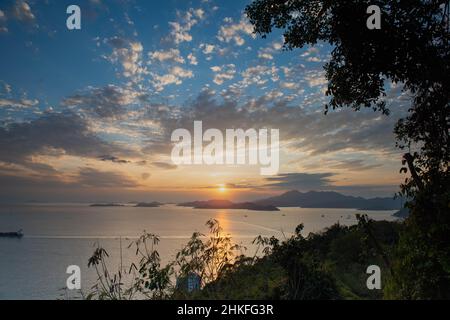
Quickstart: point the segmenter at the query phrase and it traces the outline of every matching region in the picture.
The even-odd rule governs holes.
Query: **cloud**
[[[5,14],[1,9],[0,11],[0,34],[3,33],[7,33],[8,31],[8,29],[6,25],[4,25],[6,22],[7,18]]]
[[[152,162],[151,165],[157,167],[161,169],[168,170],[170,170],[177,169],[177,165],[175,165],[170,163],[162,162]]]
[[[242,37],[245,35],[255,37],[253,33],[253,25],[247,20],[246,16],[242,16],[239,22],[235,23],[232,18],[224,18],[225,25],[221,26],[217,36],[218,41],[229,43],[233,41],[237,46],[241,46],[245,44],[245,39]]]
[[[107,188],[134,188],[140,185],[134,180],[120,173],[108,171],[101,171],[91,168],[87,167],[80,169],[76,178],[76,183],[84,187]]]
[[[106,40],[106,42],[113,48],[113,52],[109,56],[105,57],[108,61],[114,64],[119,64],[121,67],[123,76],[131,79],[135,82],[142,80],[142,75],[148,74],[148,71],[144,65],[142,57],[143,47],[141,43],[137,41],[130,41],[130,40],[118,37],[114,37]]]
[[[201,9],[195,9],[191,8],[183,14],[179,13],[178,14],[179,21],[169,22],[171,28],[170,37],[175,44],[179,44],[183,42],[189,42],[193,39],[190,33],[192,27],[196,25],[200,20],[204,19],[204,11]]]
[[[194,77],[192,70],[186,69],[179,66],[171,67],[167,74],[160,75],[153,73],[151,74],[153,79],[152,83],[156,91],[163,91],[166,86],[174,84],[179,85],[183,83],[183,79],[190,78]]]
[[[17,0],[13,6],[12,11],[12,13],[13,17],[22,22],[25,22],[30,23],[34,21],[35,21],[35,16],[32,11],[31,8],[27,2],[21,0]]]
[[[190,64],[193,65],[197,65],[198,63],[197,59],[191,52],[187,57],[188,59]]]
[[[282,88],[287,89],[296,89],[298,87],[298,83],[292,82],[281,82],[280,85]]]
[[[25,164],[29,164],[31,160],[31,156],[42,155],[60,155],[64,154],[69,155],[92,158],[97,158],[102,155],[108,154],[129,155],[136,155],[132,151],[100,139],[89,128],[88,123],[85,119],[73,113],[62,114],[56,113],[51,113],[28,122],[16,123],[12,123],[5,127],[0,127],[0,161],[8,163]]]
[[[102,155],[104,156],[100,156],[99,159],[101,161],[109,161],[115,163],[121,164],[125,164],[130,163],[130,161],[122,159],[119,158],[111,155]]]
[[[318,47],[310,47],[307,49],[301,55],[301,57],[305,59],[306,61],[311,62],[315,62],[319,63],[320,62],[325,63],[328,58],[327,59],[326,55],[323,55]]]
[[[173,130],[180,128],[192,129],[193,121],[202,120],[204,129],[211,128],[216,128],[223,131],[229,128],[272,128],[279,129],[282,150],[294,154],[301,154],[305,157],[316,156],[322,157],[341,152],[360,152],[376,154],[396,152],[393,128],[398,119],[406,113],[408,104],[398,105],[389,117],[384,116],[369,109],[365,109],[358,112],[348,109],[344,109],[323,115],[322,105],[315,106],[292,104],[290,99],[281,95],[278,91],[274,91],[258,98],[252,98],[239,102],[237,98],[232,96],[223,101],[219,101],[213,91],[205,90],[188,104],[181,107],[160,105],[150,105],[144,117],[152,120],[159,128],[158,135],[152,135],[144,149],[154,153],[159,152],[163,153],[170,152],[171,147],[170,136]]]
[[[123,174],[116,172],[103,172],[88,168],[81,169],[72,176],[61,175],[60,173],[51,175],[14,175],[0,172],[0,201],[11,202],[15,201],[19,202],[31,200],[56,201],[83,201],[81,202],[89,201],[94,202],[103,201],[108,202],[127,201],[135,197],[142,197],[143,200],[148,194],[148,192],[143,193],[136,189],[139,185],[135,180]]]
[[[180,51],[177,49],[172,49],[174,48],[167,50],[163,50],[151,52],[148,54],[151,60],[156,61],[154,60],[161,62],[167,62],[165,61],[180,63],[180,64],[184,64],[185,62],[184,58],[180,55]]]
[[[5,82],[0,80],[0,85],[1,83],[3,93],[6,94],[10,94],[12,91],[12,86]]]
[[[236,73],[236,66],[233,64],[226,64],[228,65],[219,66],[215,66],[211,67],[211,70],[215,73],[214,77],[213,82],[219,85],[223,84],[225,81],[233,79]]]
[[[182,80],[175,75],[170,73],[169,74],[161,75],[156,75],[158,74],[153,75],[153,84],[157,92],[158,91],[162,91],[167,86],[173,84],[179,85],[182,84]]]
[[[62,101],[62,105],[68,107],[77,107],[85,111],[93,113],[100,117],[107,118],[119,118],[125,115],[128,106],[138,102],[146,96],[141,93],[133,90],[132,89],[119,87],[115,85],[109,85],[99,88],[91,87],[84,91],[66,98]]]
[[[265,52],[260,52],[259,54],[258,52],[258,57],[262,59],[271,60],[273,60],[273,55],[269,53]]]
[[[235,189],[236,190],[248,189],[255,190],[262,189],[261,185],[253,184],[245,182],[240,182],[238,183],[227,183],[223,184],[209,185],[201,187],[199,188],[204,189],[209,189],[216,190],[219,188],[225,187],[226,189],[231,190]]]
[[[33,100],[27,99],[14,100],[10,99],[0,98],[0,107],[8,107],[23,108],[27,108],[32,107],[38,104],[39,102],[38,100],[34,99]],[[8,87],[6,87],[7,92],[8,91]]]
[[[332,173],[286,173],[273,177],[269,177],[265,179],[266,183],[265,186],[271,188],[293,189],[306,191],[313,190],[321,190],[325,189],[330,188],[332,181],[333,180],[329,179],[335,175]]]
[[[322,60],[320,58],[316,57],[308,57],[307,60],[309,62],[321,62]]]
[[[307,57],[312,55],[316,55],[319,54],[319,49],[316,47],[309,47],[305,52],[300,55],[303,57]]]
[[[381,163],[377,164],[373,164],[369,163],[368,162],[367,160],[357,159],[353,159],[355,160],[350,160],[338,161],[338,163],[329,165],[329,168],[334,169],[342,169],[352,171],[362,171],[369,170],[375,168],[380,167],[383,165]]]
[[[280,50],[283,46],[283,42],[279,42],[275,41],[271,43],[271,45],[258,51],[258,57],[261,59],[269,60],[273,60],[275,54],[280,52]]]
[[[203,50],[202,51],[205,55],[209,55],[209,54],[213,53],[214,49],[215,49],[215,45],[203,43],[201,43],[199,47],[201,47],[199,48]]]
[[[177,22],[171,22],[168,24],[172,27],[171,36],[172,36],[175,43],[176,44],[178,44],[182,42],[188,42],[192,41],[192,37],[190,33],[189,32],[191,28],[192,24],[188,24],[184,26]]]
[[[339,185],[334,185],[334,180],[335,174],[330,172],[323,173],[286,173],[273,177],[269,177],[264,180],[262,184],[257,185],[247,184],[237,184],[235,187],[234,184],[229,184],[228,188],[260,190],[273,190],[279,189],[284,191],[293,190],[298,190],[303,192],[314,191],[332,191],[354,196],[373,197],[374,195],[392,197],[398,189],[398,185],[394,184],[366,184],[368,185],[356,184],[343,186]]]
[[[141,178],[144,180],[148,180],[146,179],[150,178],[151,174],[149,173],[143,173],[141,176]]]
[[[245,70],[241,72],[242,80],[238,84],[241,88],[245,88],[253,84],[260,85],[258,86],[265,85],[269,79],[274,82],[279,81],[278,68],[274,66],[259,65],[249,67]]]
[[[178,76],[180,78],[191,78],[193,77],[193,73],[192,70],[184,69],[178,66],[176,66],[171,69],[171,73]]]
[[[194,14],[198,19],[203,20],[205,17],[205,13],[203,9],[199,8],[193,10]]]
[[[73,192],[78,193],[83,190],[91,190],[90,193],[93,194],[91,188],[109,189],[114,190],[132,189],[140,186],[138,182],[132,178],[119,172],[107,171],[102,171],[88,167],[83,167],[73,174],[63,174],[52,169],[45,171],[41,170],[40,174],[28,175],[20,175],[2,172],[0,167],[0,190],[2,195],[9,195],[20,196],[25,195],[33,197],[38,194],[45,193],[54,200],[59,196],[64,195],[69,195]],[[42,164],[35,165],[46,166]],[[100,191],[96,189],[95,193]]]
[[[325,76],[325,72],[322,70],[318,71],[314,70],[308,70],[305,75],[305,79],[308,83],[310,87],[323,86],[325,86],[328,82],[328,81]]]

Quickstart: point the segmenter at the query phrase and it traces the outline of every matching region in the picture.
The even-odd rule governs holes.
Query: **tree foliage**
[[[257,33],[264,37],[276,28],[283,30],[286,49],[300,48],[306,45],[314,45],[319,42],[329,42],[333,48],[330,61],[324,66],[328,83],[327,95],[331,96],[325,110],[351,106],[355,111],[368,106],[387,115],[393,106],[386,106],[386,83],[390,81],[403,86],[403,92],[411,97],[411,104],[405,118],[399,120],[395,128],[398,148],[405,150],[402,173],[409,171],[410,175],[401,186],[401,192],[410,199],[407,205],[411,213],[394,261],[393,270],[388,296],[394,298],[450,298],[450,292],[450,193],[450,178],[448,167],[450,156],[449,134],[450,118],[450,87],[449,0],[402,0],[394,1],[344,0],[340,1],[322,0],[256,0],[246,8],[246,12]],[[367,9],[368,5],[378,5],[382,13],[381,30],[366,29]]]
[[[232,242],[231,238],[228,234],[224,234],[223,230],[217,220],[211,219],[206,224],[209,230],[208,237],[198,232],[194,232],[186,245],[176,254],[176,258],[163,266],[157,248],[160,240],[158,236],[145,232],[141,237],[129,244],[128,249],[134,249],[138,262],[133,262],[128,266],[124,266],[121,257],[117,272],[112,272],[108,264],[109,253],[103,248],[98,245],[88,262],[88,266],[95,269],[97,276],[97,281],[86,295],[82,296],[87,299],[114,300],[186,298],[189,294],[177,286],[177,279],[181,279],[192,273],[197,274],[201,280],[201,287],[215,280],[234,265],[238,265],[240,260],[245,258],[242,253],[243,247]]]

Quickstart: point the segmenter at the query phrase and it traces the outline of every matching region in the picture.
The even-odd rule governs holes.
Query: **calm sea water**
[[[115,271],[119,265],[120,248],[122,244],[123,264],[128,265],[135,261],[134,251],[125,249],[131,241],[141,235],[144,230],[159,235],[161,239],[158,250],[164,262],[171,260],[175,254],[187,241],[194,231],[207,232],[205,222],[212,218],[218,219],[225,232],[232,236],[234,241],[248,247],[247,254],[255,253],[251,242],[257,235],[274,236],[280,238],[289,237],[300,222],[305,225],[304,234],[319,231],[338,222],[347,225],[356,223],[355,214],[362,212],[350,209],[319,209],[283,208],[278,212],[261,212],[242,210],[198,210],[168,205],[157,208],[111,207],[90,207],[85,204],[32,204],[28,205],[0,206],[0,232],[23,229],[25,236],[21,239],[0,238],[0,299],[61,299],[67,278],[66,269],[68,265],[79,265],[82,271],[82,285],[84,289],[91,287],[96,277],[94,270],[86,268],[88,259],[92,254],[97,242],[110,253],[109,265]],[[393,211],[368,211],[369,216],[376,220],[394,220]]]

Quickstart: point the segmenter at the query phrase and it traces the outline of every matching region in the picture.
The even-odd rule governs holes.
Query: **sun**
[[[223,193],[225,193],[227,190],[226,186],[222,184],[218,186],[218,192]]]

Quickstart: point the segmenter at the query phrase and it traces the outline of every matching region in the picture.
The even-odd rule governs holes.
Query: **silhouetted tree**
[[[397,123],[395,130],[398,147],[405,150],[402,172],[410,172],[411,178],[407,178],[400,189],[410,200],[407,204],[411,213],[406,223],[407,227],[402,235],[393,264],[393,276],[386,289],[387,296],[394,298],[450,298],[450,180],[448,168],[450,156],[449,134],[450,118],[450,87],[449,0],[426,0],[371,1],[367,0],[340,1],[324,0],[256,0],[246,8],[246,12],[257,33],[264,37],[275,28],[283,29],[286,49],[292,49],[323,42],[329,42],[333,48],[330,61],[324,66],[328,83],[327,93],[330,97],[326,110],[349,106],[357,111],[362,107],[369,107],[389,115],[389,109],[384,99],[386,92],[385,86],[387,81],[403,85],[403,91],[409,93],[412,99],[408,115]],[[378,5],[381,10],[381,29],[369,30],[366,26],[366,21],[369,16],[366,12],[369,5]]]

